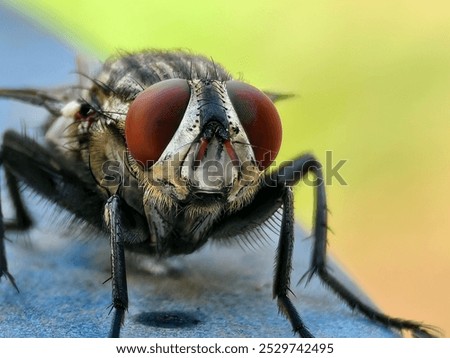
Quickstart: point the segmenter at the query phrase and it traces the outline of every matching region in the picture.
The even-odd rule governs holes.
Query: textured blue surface
[[[169,274],[152,275],[129,267],[128,279],[130,300],[130,306],[122,336],[133,337],[293,337],[289,323],[278,314],[276,305],[271,296],[272,267],[274,252],[272,244],[264,247],[245,251],[238,247],[210,247],[200,252],[171,262],[172,270]],[[62,238],[59,230],[46,231],[32,230],[29,235],[32,241],[32,247],[23,246],[23,239],[7,245],[11,271],[15,274],[21,293],[17,294],[7,282],[1,282],[0,315],[0,337],[102,337],[107,334],[110,322],[108,307],[110,303],[110,284],[101,284],[109,277],[108,250],[108,240],[74,241],[70,237]],[[306,288],[302,285],[293,288],[296,295],[294,302],[311,331],[318,337],[391,337],[391,333],[369,322],[358,314],[353,313],[314,279]],[[298,239],[295,257],[294,283],[303,273],[308,261],[309,243]],[[144,325],[141,318],[156,313],[166,312],[170,315],[178,314],[183,327],[164,327],[164,316],[160,316],[159,327]]]
[[[128,278],[130,305],[123,332],[125,337],[293,337],[289,324],[278,312],[271,290],[275,242],[259,248],[244,251],[239,247],[209,247],[198,253],[171,261],[169,272],[156,275],[130,266]],[[103,337],[107,335],[110,323],[109,308],[111,297],[110,283],[102,283],[110,277],[108,240],[104,237],[87,239],[84,234],[72,234],[62,231],[64,216],[55,222],[53,215],[57,210],[50,210],[44,215],[46,205],[31,196],[27,201],[41,224],[23,237],[18,237],[13,233],[7,234],[11,241],[6,243],[10,271],[15,277],[21,292],[17,293],[7,281],[0,281],[0,337]],[[73,82],[74,54],[70,49],[0,6],[0,87],[51,86]],[[302,285],[292,288],[296,295],[294,302],[311,331],[318,337],[393,337],[391,332],[353,313],[315,279],[306,288]],[[31,130],[45,114],[31,107],[0,100],[0,128],[20,128],[24,122]],[[293,283],[297,281],[307,269],[310,251],[310,242],[303,240],[300,230],[295,248]],[[3,188],[3,210],[6,216],[11,215],[8,199]],[[149,263],[143,260],[141,266]]]

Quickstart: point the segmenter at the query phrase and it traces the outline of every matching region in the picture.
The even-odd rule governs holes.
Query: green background
[[[85,1],[5,1],[78,49],[103,59],[120,49],[135,50],[146,48],[184,48],[209,56],[226,67],[231,73],[264,90],[296,94],[295,98],[278,103],[284,127],[284,137],[279,159],[289,159],[304,151],[312,152],[325,162],[327,150],[333,153],[333,165],[342,159],[347,161],[339,172],[348,185],[334,181],[327,187],[331,217],[330,250],[382,309],[397,316],[416,319],[442,327],[450,335],[450,289],[447,284],[450,271],[449,181],[450,177],[449,131],[450,127],[450,3],[444,0],[414,1],[322,1],[233,1],[109,1],[93,0]],[[304,185],[297,190],[296,208],[299,219],[308,227],[311,223],[312,192]]]

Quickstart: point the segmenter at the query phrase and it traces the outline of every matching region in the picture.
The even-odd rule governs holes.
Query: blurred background
[[[284,129],[283,145],[278,160],[286,160],[306,151],[313,153],[325,164],[331,232],[329,239],[330,252],[369,295],[382,310],[393,315],[422,321],[442,328],[450,338],[450,288],[448,284],[450,273],[450,99],[450,3],[444,0],[350,1],[300,1],[294,0],[208,1],[204,0],[111,2],[102,0],[76,1],[34,0],[1,0],[0,4],[20,14],[60,39],[77,52],[104,59],[120,49],[135,50],[146,48],[172,49],[183,48],[209,56],[226,67],[231,73],[264,90],[296,94],[294,98],[278,103]],[[296,210],[298,219],[306,228],[311,226],[313,201],[312,190],[303,184],[296,191]],[[22,72],[33,60],[33,51],[41,51],[37,42],[27,57],[20,60]],[[39,74],[30,74],[30,85],[39,86]]]

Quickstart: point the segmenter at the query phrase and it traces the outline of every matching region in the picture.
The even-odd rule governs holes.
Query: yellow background
[[[348,160],[340,172],[349,185],[341,185],[336,181],[327,187],[331,219],[330,250],[334,255],[383,310],[394,315],[424,321],[442,328],[450,335],[449,289],[450,261],[450,153],[450,4],[447,0],[311,1],[288,0],[216,1],[199,0],[181,1],[101,1],[9,0],[11,5],[20,9],[78,49],[84,49],[104,59],[118,49],[165,48],[184,48],[210,56],[234,74],[262,89],[297,94],[295,98],[278,104],[284,127],[284,140],[279,159],[288,159],[303,151],[312,151],[324,162],[328,150],[332,151],[334,162]],[[311,190],[303,186],[297,192],[296,213],[307,226],[311,224]]]

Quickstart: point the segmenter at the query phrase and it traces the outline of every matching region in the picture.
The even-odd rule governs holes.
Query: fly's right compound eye
[[[188,105],[190,97],[190,88],[186,80],[178,79],[171,79],[156,83],[145,90],[137,96],[130,106],[126,117],[125,128],[125,136],[128,148],[134,159],[141,163],[146,167],[150,166],[157,161],[171,140],[179,126]]]

